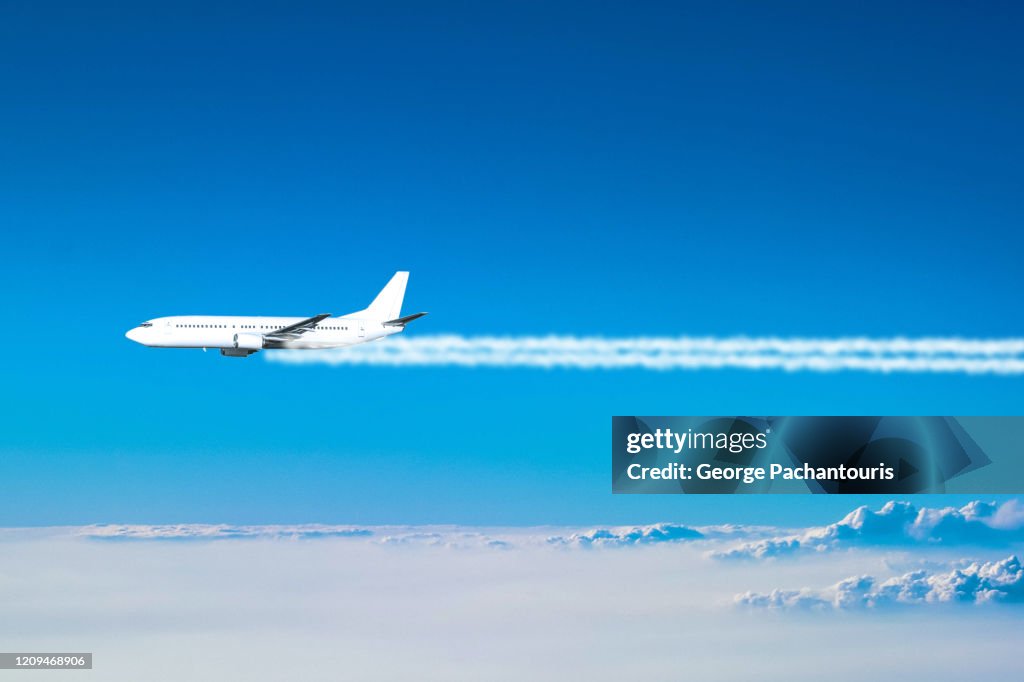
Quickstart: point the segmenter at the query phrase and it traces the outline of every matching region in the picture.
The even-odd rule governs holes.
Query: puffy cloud
[[[995,602],[1024,603],[1024,570],[1018,557],[1014,555],[999,561],[973,563],[941,572],[918,570],[882,581],[870,576],[850,577],[824,590],[805,588],[797,590],[775,590],[766,594],[749,592],[735,596],[736,603],[745,606],[774,609],[848,610],[906,605],[957,603],[982,604]]]
[[[625,546],[677,542],[704,539],[705,534],[689,526],[663,523],[653,525],[634,527],[600,528],[574,533],[567,536],[551,536],[546,541],[551,544],[585,547],[602,546]]]
[[[738,546],[723,550],[711,552],[710,556],[717,559],[766,559],[795,552],[805,546],[800,538],[796,536],[779,538],[770,538],[742,544]]]
[[[795,534],[762,539],[712,553],[717,559],[763,559],[805,551],[827,551],[850,546],[867,545],[965,544],[999,546],[1024,539],[1024,514],[1018,501],[1012,500],[1000,505],[975,500],[960,508],[919,508],[908,502],[890,501],[877,511],[861,506],[836,523]]]

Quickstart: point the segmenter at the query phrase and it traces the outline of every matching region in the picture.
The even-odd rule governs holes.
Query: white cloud
[[[304,539],[335,537],[368,537],[374,535],[372,530],[349,526],[335,526],[318,524],[280,525],[176,524],[144,525],[100,524],[77,528],[75,532],[78,536],[107,540],[205,540],[259,538],[281,538]]]
[[[855,546],[920,545],[974,545],[1001,546],[1024,539],[1024,515],[1017,500],[1012,500],[999,505],[989,502],[973,501],[960,508],[918,508],[909,502],[889,501],[878,511],[872,511],[866,505],[855,509],[839,522],[793,534],[747,542],[731,548],[715,551],[712,556],[718,559],[763,559],[807,551],[820,552]]]
[[[695,540],[754,539],[779,533],[775,527],[732,524],[698,527],[669,523],[658,523],[649,525],[559,529],[554,533],[544,527],[487,528],[485,532],[450,526],[379,526],[361,527],[345,525],[306,524],[290,525],[172,524],[101,524],[69,528],[31,529],[0,529],[0,539],[6,536],[16,539],[32,535],[49,536],[69,533],[78,537],[101,540],[204,541],[259,539],[282,539],[311,540],[331,538],[348,538],[376,544],[445,547],[482,547],[503,548],[554,545],[572,547],[622,547],[690,542]]]
[[[290,525],[173,524],[144,525],[138,524],[100,524],[73,528],[72,534],[79,537],[100,540],[125,541],[208,541],[260,539],[313,540],[339,538],[365,541],[373,544],[425,546],[456,548],[477,547],[503,548],[512,547],[511,542],[482,533],[446,527],[441,528],[421,527],[377,527],[369,528],[344,525],[306,524]],[[16,538],[25,534],[16,530],[12,532]],[[59,533],[61,529],[52,529],[50,534]],[[525,534],[524,538],[529,539],[531,535]],[[539,544],[539,539],[532,544]]]
[[[909,605],[956,603],[982,604],[995,602],[1016,603],[1024,602],[1024,571],[1017,556],[1013,555],[999,561],[974,563],[942,572],[914,571],[882,581],[867,575],[848,578],[824,590],[805,588],[797,590],[774,590],[768,593],[747,592],[736,596],[736,603],[746,606],[775,609],[834,609],[841,610]]]
[[[448,335],[414,335],[338,349],[299,351],[270,351],[265,354],[268,361],[287,364],[495,367],[670,370],[727,368],[757,370],[815,371],[926,372],[985,374],[1024,374],[1024,339],[900,338],[651,337],[616,338],[564,336],[527,336],[513,337]]]
[[[483,533],[452,530],[446,531],[430,531],[390,532],[386,534],[382,534],[374,541],[381,544],[434,547],[441,547],[457,549],[478,548],[505,549],[514,547],[510,541],[493,537]]]
[[[84,526],[70,529],[77,536],[103,540],[221,540],[258,538],[314,540],[320,538],[351,538],[379,544],[460,547],[502,547],[550,545],[573,547],[624,547],[701,542],[715,559],[763,559],[803,552],[822,552],[850,547],[897,547],[943,545],[969,545],[1001,547],[1024,539],[1024,512],[1018,499],[999,504],[975,500],[959,508],[919,508],[909,502],[890,501],[876,511],[862,505],[834,524],[797,530],[785,530],[775,527],[726,524],[700,527],[668,522],[647,525],[557,529],[521,528],[471,530],[447,526],[360,526],[313,524],[273,525],[191,524],[116,524]],[[21,534],[27,531],[8,529],[3,532]]]
[[[623,546],[678,542],[703,539],[706,535],[695,528],[676,524],[661,523],[647,526],[604,528],[591,529],[574,533],[567,536],[557,535],[548,538],[547,543],[555,545],[566,545],[583,547],[602,546]]]

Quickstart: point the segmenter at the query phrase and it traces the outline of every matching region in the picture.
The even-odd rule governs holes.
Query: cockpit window
[[[152,323],[148,322],[144,322],[139,325],[139,327],[151,327],[152,325]]]

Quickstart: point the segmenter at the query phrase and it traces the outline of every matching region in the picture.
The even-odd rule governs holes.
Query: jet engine
[[[235,333],[233,340],[233,344],[235,349],[251,350],[255,351],[264,348],[264,337],[260,334],[255,334],[243,333],[239,334]]]

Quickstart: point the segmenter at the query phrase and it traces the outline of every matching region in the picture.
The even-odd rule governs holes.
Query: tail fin
[[[370,319],[382,321],[393,320],[400,317],[402,304],[408,279],[409,273],[405,271],[398,271],[365,310]]]

